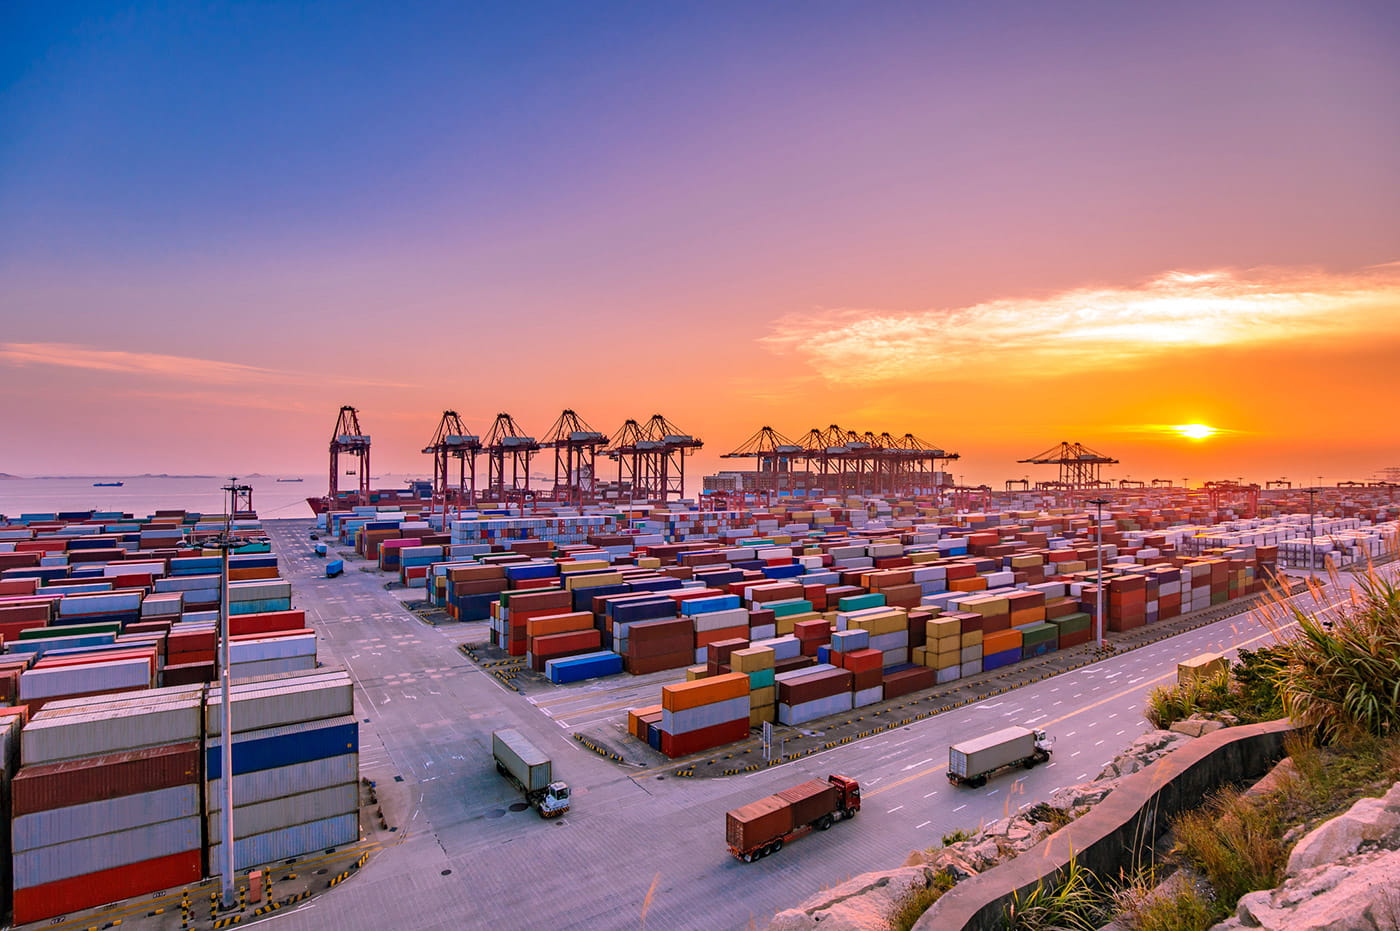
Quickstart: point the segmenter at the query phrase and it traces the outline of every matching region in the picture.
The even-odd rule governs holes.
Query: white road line
[[[952,810],[955,813],[962,810],[968,806],[965,804],[960,806]]]
[[[888,810],[887,813],[893,813],[896,811],[900,810],[905,806],[901,805]]]
[[[926,821],[916,826],[916,830],[920,829],[925,827],[931,823],[930,821]]]
[[[927,799],[937,794],[937,792],[935,791],[924,795],[923,798]]]

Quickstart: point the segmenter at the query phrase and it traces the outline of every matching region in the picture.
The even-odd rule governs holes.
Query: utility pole
[[[1096,526],[1097,524],[1096,595],[1095,637],[1098,648],[1102,649],[1104,645],[1103,631],[1104,627],[1103,556],[1102,519],[1102,507],[1109,502],[1106,498],[1100,498],[1088,499],[1087,503],[1095,505],[1097,509]]]
[[[1309,570],[1315,569],[1314,516],[1315,512],[1314,501],[1315,497],[1318,492],[1318,488],[1311,488],[1306,491],[1309,497],[1309,533],[1308,566]]]

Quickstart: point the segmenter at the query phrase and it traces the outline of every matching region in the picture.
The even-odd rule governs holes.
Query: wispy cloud
[[[18,366],[46,366],[225,385],[268,383],[289,384],[306,384],[314,382],[327,382],[385,388],[412,388],[417,386],[380,381],[319,376],[283,371],[231,362],[175,355],[102,349],[67,343],[0,343],[0,363]]]
[[[965,307],[902,312],[873,309],[839,309],[782,318],[761,341],[777,353],[794,355],[811,363],[831,382],[854,384],[958,374],[972,368],[991,368],[1006,375],[1064,374],[1120,365],[1179,351],[1359,335],[1382,323],[1393,329],[1400,316],[1400,264],[1390,263],[1347,275],[1308,270],[1255,269],[1249,270],[1172,271],[1137,286],[1080,288],[1040,297],[998,300]]]

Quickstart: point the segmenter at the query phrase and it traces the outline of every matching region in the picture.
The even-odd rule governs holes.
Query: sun
[[[1190,424],[1175,425],[1173,428],[1177,433],[1184,437],[1195,440],[1205,439],[1215,435],[1219,432],[1216,428],[1204,424],[1194,423]]]

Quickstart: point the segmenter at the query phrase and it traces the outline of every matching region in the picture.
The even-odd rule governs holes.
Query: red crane
[[[434,511],[441,505],[445,528],[446,515],[451,504],[471,506],[475,504],[476,482],[476,456],[483,449],[479,437],[468,432],[459,415],[454,410],[445,410],[430,443],[422,452],[433,456],[432,502]],[[455,496],[451,485],[450,463],[453,458],[458,462],[457,486]]]
[[[334,502],[339,494],[339,458],[342,453],[358,459],[358,503],[368,502],[370,489],[370,452],[371,438],[361,430],[355,408],[347,405],[340,408],[338,419],[329,444],[329,483],[328,498]]]
[[[598,450],[609,442],[606,435],[593,429],[572,410],[566,408],[545,435],[541,445],[554,450],[554,483],[551,495],[552,500],[567,502],[576,506],[592,502],[596,496],[596,478],[595,463]]]
[[[533,500],[530,484],[529,466],[531,457],[542,448],[537,441],[523,431],[508,413],[499,413],[482,446],[488,455],[488,493],[493,499],[508,503],[514,501],[523,505],[527,499]]]

